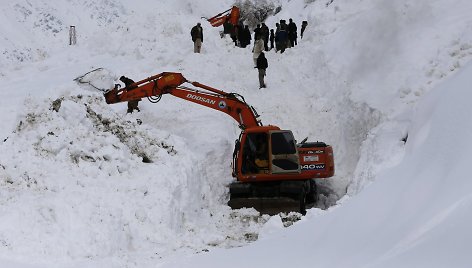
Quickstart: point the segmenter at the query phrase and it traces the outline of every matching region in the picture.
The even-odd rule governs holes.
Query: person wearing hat
[[[191,34],[192,40],[194,43],[194,53],[200,53],[202,44],[203,42],[203,30],[200,23],[196,23],[198,24],[191,29]]]

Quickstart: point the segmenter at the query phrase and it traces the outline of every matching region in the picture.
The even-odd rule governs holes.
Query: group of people
[[[264,79],[268,66],[268,62],[263,51],[269,51],[275,48],[275,52],[283,53],[285,49],[297,45],[297,26],[290,17],[288,25],[285,20],[280,20],[280,23],[276,23],[276,29],[269,29],[265,23],[258,24],[254,30],[254,39],[253,54],[254,68],[258,69],[259,84],[260,88],[266,88]],[[233,25],[226,21],[223,25],[224,29],[223,34],[229,34],[235,45],[239,47],[244,48],[251,44],[252,37],[248,25],[244,25],[242,22],[238,25]],[[203,41],[203,30],[201,23],[197,23],[190,31],[191,37],[194,44],[194,53],[201,53],[201,49]],[[135,110],[139,111],[138,104],[139,101],[129,101],[127,113],[131,113]],[[129,87],[135,81],[123,76],[119,78],[125,85],[125,87]],[[307,21],[303,21],[301,26],[300,37],[303,38],[303,34],[307,26]]]
[[[257,68],[259,73],[259,85],[261,89],[266,87],[264,80],[268,66],[267,60],[263,51],[268,51],[275,48],[275,52],[283,53],[288,48],[294,47],[297,43],[298,36],[297,31],[298,31],[297,26],[290,17],[288,25],[285,20],[283,20],[276,24],[276,29],[269,29],[265,23],[258,24],[254,30],[254,39],[253,54],[254,68]],[[229,35],[236,46],[239,47],[244,48],[251,44],[252,37],[248,25],[244,25],[241,21],[238,25],[233,25],[227,20],[223,25],[223,34]],[[200,53],[203,40],[203,30],[200,23],[197,23],[191,30],[191,36],[194,43],[194,53]],[[300,37],[301,39],[308,24],[308,22],[303,20],[300,33]]]
[[[297,26],[290,17],[288,25],[285,20],[280,20],[280,23],[276,23],[275,35],[271,29],[270,42],[271,40],[271,49],[274,48],[274,41],[275,43],[275,52],[281,51],[279,52],[282,53],[288,48],[294,47],[297,43],[298,36],[297,31]],[[303,21],[302,24],[300,37],[303,38],[303,34],[305,30],[307,25],[307,21]]]
[[[288,25],[285,20],[280,20],[280,23],[276,23],[276,30],[268,28],[265,23],[256,26],[254,30],[254,37],[253,58],[255,66],[259,71],[259,78],[260,88],[265,88],[264,76],[266,75],[266,70],[268,67],[268,63],[263,52],[271,50],[275,48],[275,52],[283,53],[285,49],[297,45],[297,26],[290,17]],[[307,26],[307,21],[302,21],[301,38],[303,38],[303,34]],[[237,40],[232,36],[233,40],[237,46]]]
[[[263,51],[268,51],[274,49],[276,53],[278,52],[283,53],[286,48],[294,47],[297,43],[298,36],[297,31],[297,26],[290,17],[288,25],[285,20],[280,20],[280,23],[276,23],[276,29],[269,29],[265,23],[258,24],[254,30],[254,36],[253,57],[255,68],[259,69],[259,78],[260,88],[265,88],[264,78],[268,64],[267,60]],[[252,38],[248,25],[241,24],[232,26],[228,21],[223,24],[224,28],[224,34],[229,34],[235,45],[236,46],[244,48],[251,43]],[[303,20],[300,33],[300,38],[303,38],[303,34],[309,22]]]
[[[252,39],[250,29],[249,31],[249,26],[242,23],[238,25],[231,25],[228,21],[224,25],[224,33],[229,34],[235,45],[239,47],[244,48],[251,44]],[[254,43],[257,39],[257,37],[259,34],[264,42],[264,47],[267,52],[268,50],[268,42],[270,33],[268,27],[263,22],[262,25],[257,25],[256,29],[254,29]]]
[[[264,80],[268,66],[268,63],[263,51],[269,51],[268,43],[270,34],[267,26],[263,22],[262,25],[257,25],[257,27],[254,31],[254,43],[253,52],[254,68],[257,68],[259,73],[259,80],[260,88],[265,88],[266,86]],[[224,23],[224,33],[230,35],[236,46],[245,47],[251,43],[251,34],[248,25],[242,26],[240,31],[238,26],[233,27],[228,21]],[[200,23],[198,23],[191,29],[190,33],[194,46],[194,53],[200,53],[203,40],[203,30]]]
[[[258,24],[254,30],[254,43],[259,35],[262,39],[264,44],[264,49],[266,52],[275,48],[275,52],[279,52],[283,53],[285,49],[297,45],[298,34],[298,30],[297,26],[290,17],[288,25],[285,20],[283,20],[276,24],[276,29],[269,29],[265,23]],[[235,45],[239,47],[244,48],[251,43],[252,37],[248,25],[241,24],[232,26],[228,21],[223,24],[224,28],[224,34],[229,34]],[[303,38],[303,34],[309,22],[303,20],[299,37]]]

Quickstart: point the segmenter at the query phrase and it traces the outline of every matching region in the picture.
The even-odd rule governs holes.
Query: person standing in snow
[[[246,24],[242,30],[242,36],[243,34],[242,40],[239,41],[245,44],[240,46],[243,48],[244,48],[248,45],[250,45],[251,41],[251,35],[248,24],[247,26]]]
[[[202,44],[203,42],[203,30],[200,23],[196,23],[198,24],[191,29],[191,34],[192,40],[194,43],[194,53],[200,53]]]
[[[233,27],[233,25],[228,21],[230,20],[225,20],[225,22],[223,24],[223,30],[224,28],[223,33],[224,35],[231,34]]]
[[[307,21],[303,21],[302,23],[301,30],[301,39],[303,38],[303,34],[308,24]]]
[[[230,36],[236,47],[237,46],[238,46],[239,27],[238,25],[234,25],[230,34]]]
[[[260,24],[257,24],[256,28],[254,30],[254,40],[260,39],[259,38],[261,35],[261,31]]]
[[[259,80],[260,88],[266,88],[265,81],[264,83],[264,78],[266,74],[266,70],[268,67],[268,63],[266,58],[264,52],[261,52],[257,59],[257,67],[259,75]]]
[[[122,76],[118,79],[125,84],[125,88],[129,91],[134,89],[137,87],[135,86],[130,86],[135,83],[133,80],[127,77],[123,76]],[[135,110],[140,111],[139,107],[138,109],[138,104],[140,100],[131,100],[133,101],[128,101],[128,106],[127,113],[131,113]]]
[[[274,29],[270,29],[270,38],[269,36],[270,42],[270,46],[269,50],[272,50],[274,47],[274,42],[275,38]]]
[[[264,42],[261,36],[262,35],[257,35],[257,39],[255,41],[254,46],[252,51],[253,53],[254,66],[256,69],[257,65],[257,60],[260,54],[264,49]]]
[[[262,23],[261,27],[261,31],[260,31],[262,38],[264,42],[264,50],[267,51],[269,50],[268,44],[270,33],[269,29],[265,23]]]
[[[288,27],[288,36],[291,48],[292,46],[293,48],[296,44],[297,46],[297,27],[296,25],[290,17]]]
[[[280,20],[280,29],[278,33],[276,35],[276,39],[278,40],[279,44],[279,50],[283,53],[290,43],[288,39],[288,35],[287,30],[288,27],[285,21],[286,20]]]
[[[245,28],[243,24],[242,23],[238,25],[237,38],[239,42],[239,47],[244,48],[246,46],[245,41]]]

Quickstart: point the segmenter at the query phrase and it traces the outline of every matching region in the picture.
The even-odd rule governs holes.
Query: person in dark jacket
[[[260,32],[262,37],[264,41],[264,47],[265,51],[268,51],[269,49],[268,45],[270,34],[270,33],[269,29],[265,23],[262,23],[261,26],[261,30]]]
[[[251,43],[251,34],[248,25],[245,25],[244,28],[240,29],[241,33],[240,44],[242,48],[244,48]]]
[[[303,34],[308,24],[307,21],[303,21],[302,23],[301,32],[301,40],[303,38]]]
[[[231,34],[233,27],[233,25],[228,21],[230,20],[225,20],[225,22],[223,24],[223,29],[224,29],[223,31],[224,35]]]
[[[129,91],[134,89],[137,87],[135,86],[130,86],[135,83],[133,80],[127,77],[123,76],[122,76],[118,79],[125,84],[125,88]],[[138,109],[138,104],[140,100],[131,100],[133,101],[128,101],[128,106],[127,113],[131,113],[135,110],[140,111],[139,107]]]
[[[257,67],[259,75],[259,80],[260,88],[266,88],[265,82],[264,81],[264,77],[266,74],[266,70],[268,67],[268,63],[264,53],[262,51],[257,59]]]
[[[246,45],[250,45],[251,43],[251,39],[252,41],[250,30],[248,25],[245,25],[244,32],[244,33],[246,40]]]
[[[279,45],[279,50],[280,50],[282,54],[288,46],[289,43],[290,45],[288,38],[288,27],[285,21],[286,20],[280,20],[280,27],[279,31],[276,35],[276,39],[278,39]]]
[[[239,27],[238,25],[234,25],[230,34],[230,36],[236,47],[237,46],[238,46]]]
[[[269,50],[272,50],[274,47],[274,42],[275,38],[274,29],[270,29],[270,46]]]
[[[261,34],[261,25],[259,24],[257,24],[256,28],[254,30],[254,40],[258,40]]]
[[[200,53],[202,44],[203,42],[203,30],[200,23],[196,23],[198,24],[191,29],[191,34],[192,40],[194,43],[194,53]]]
[[[239,47],[245,47],[244,29],[244,26],[241,22],[238,26],[237,38],[239,42]]]
[[[288,27],[288,36],[291,47],[294,47],[296,44],[297,46],[297,27],[296,25],[290,17]]]

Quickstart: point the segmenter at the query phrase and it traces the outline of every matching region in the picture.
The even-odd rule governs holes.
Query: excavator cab
[[[229,185],[230,199],[227,204],[234,209],[252,207],[260,212],[273,215],[282,212],[296,211],[304,214],[306,210],[306,203],[313,204],[317,201],[317,190],[314,178],[324,178],[334,176],[334,161],[331,147],[321,142],[304,142],[297,144],[291,131],[287,130],[282,130],[274,126],[259,126],[251,128],[244,129],[236,143],[233,155],[233,175],[237,180]]]
[[[293,173],[300,174],[300,166],[298,153],[295,140],[291,131],[287,130],[281,130],[275,127],[259,127],[251,130],[246,130],[242,132],[239,139],[236,143],[234,155],[234,172],[239,181],[244,181],[262,178],[264,180],[276,180],[279,175]]]
[[[301,173],[298,151],[295,140],[291,131],[287,130],[281,130],[277,127],[271,126],[261,126],[243,130],[238,140],[236,141],[235,150],[233,154],[233,175],[237,178],[236,182],[231,183],[229,187],[230,197],[228,204],[231,208],[236,209],[246,207],[252,207],[262,213],[273,214],[280,212],[298,211],[305,214],[305,203],[306,197],[310,191],[310,181],[297,179]]]

